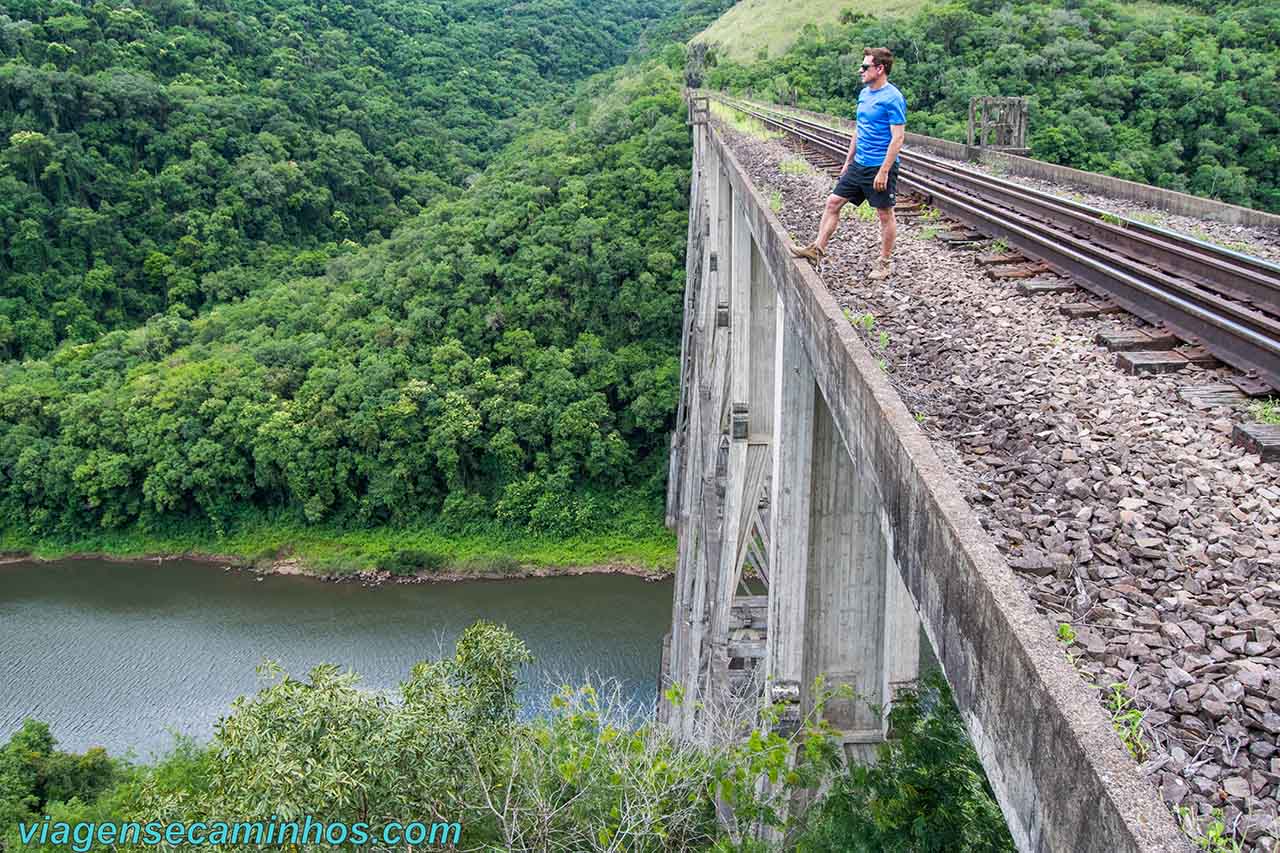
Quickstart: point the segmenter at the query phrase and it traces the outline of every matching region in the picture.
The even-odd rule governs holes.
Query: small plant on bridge
[[[941,212],[936,208],[929,208],[920,215],[921,220],[928,222],[933,222],[938,220],[941,216]]]
[[[1127,751],[1138,761],[1144,761],[1150,749],[1143,736],[1142,730],[1145,714],[1133,706],[1133,699],[1126,694],[1123,684],[1116,683],[1111,685],[1107,708],[1112,717],[1113,727],[1119,736]]]
[[[1268,398],[1268,399],[1255,402],[1250,409],[1253,416],[1263,423],[1280,425],[1280,399],[1274,398]]]
[[[931,240],[936,238],[940,231],[939,226],[933,225],[923,227],[919,234],[920,239],[927,240]]]
[[[1010,250],[1010,246],[1004,238],[998,238],[991,245],[992,252],[996,254],[1007,254]]]
[[[779,170],[782,174],[789,175],[808,175],[813,173],[813,169],[807,161],[799,158],[787,158],[780,162],[779,166]]]
[[[1118,215],[1107,212],[1102,214],[1100,218],[1103,222],[1121,227],[1124,227],[1127,223],[1125,219]]]
[[[876,220],[877,216],[876,211],[864,202],[856,208],[855,212],[859,220],[865,222],[872,222]]]
[[[1219,809],[1213,809],[1211,813],[1212,819],[1202,830],[1193,811],[1186,806],[1179,806],[1176,811],[1181,829],[1192,841],[1198,849],[1213,853],[1242,853],[1243,848],[1240,842],[1231,837],[1223,820],[1223,812]]]
[[[1077,635],[1071,624],[1063,622],[1059,624],[1057,632],[1057,637],[1059,641],[1068,646],[1072,645],[1077,640]]]
[[[847,320],[854,326],[862,329],[864,332],[869,333],[874,329],[876,321],[874,315],[870,312],[854,312],[850,309],[846,308],[844,314]]]
[[[1150,225],[1163,226],[1164,222],[1162,216],[1153,212],[1135,212],[1130,214],[1130,218]]]
[[[769,202],[770,209],[776,214],[780,213],[783,209],[783,197],[781,191],[777,189],[770,189]]]

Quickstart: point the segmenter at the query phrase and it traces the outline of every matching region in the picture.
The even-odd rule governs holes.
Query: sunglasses
[[[861,66],[862,71],[865,71],[873,67],[875,63],[867,62],[869,63],[863,63]]]

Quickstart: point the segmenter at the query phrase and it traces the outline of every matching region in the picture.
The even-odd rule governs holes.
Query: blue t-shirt
[[[867,86],[860,91],[857,110],[855,162],[863,166],[882,166],[892,138],[890,125],[905,125],[906,115],[906,102],[900,91],[891,83],[887,83],[876,91]]]

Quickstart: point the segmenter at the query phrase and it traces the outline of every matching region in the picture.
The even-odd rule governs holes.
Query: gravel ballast
[[[1127,314],[1072,321],[1058,313],[1062,303],[1083,301],[1084,293],[1020,296],[1014,282],[990,281],[972,249],[948,249],[936,239],[937,224],[899,222],[895,275],[885,284],[866,280],[878,248],[878,225],[855,216],[844,219],[818,272],[888,373],[1045,620],[1045,631],[1059,632],[1084,681],[1098,686],[1099,701],[1122,720],[1129,709],[1142,711],[1139,767],[1171,807],[1189,808],[1202,825],[1216,809],[1247,851],[1274,853],[1280,838],[1280,467],[1231,446],[1232,426],[1249,419],[1241,407],[1198,408],[1180,399],[1179,390],[1223,382],[1232,370],[1199,368],[1153,377],[1128,375],[1115,367],[1116,355],[1093,343],[1099,330],[1144,326]],[[754,138],[720,125],[719,130],[798,244],[811,241],[834,178],[797,166],[799,157],[777,140]]]

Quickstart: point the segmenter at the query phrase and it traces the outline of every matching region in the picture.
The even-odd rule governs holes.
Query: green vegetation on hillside
[[[528,851],[765,851],[773,848],[751,840],[757,826],[791,827],[796,849],[811,852],[902,850],[995,853],[1014,849],[961,726],[940,677],[917,696],[905,696],[893,719],[903,738],[881,748],[880,766],[841,773],[835,733],[813,715],[789,740],[770,730],[769,713],[743,713],[722,731],[750,731],[749,738],[684,743],[647,715],[638,718],[592,687],[561,688],[545,718],[519,721],[515,699],[521,668],[532,660],[526,646],[506,629],[480,621],[463,632],[451,657],[418,663],[393,696],[357,689],[358,676],[320,665],[303,681],[267,665],[274,684],[234,703],[207,746],[185,741],[154,766],[132,766],[93,750],[82,756],[59,752],[47,726],[31,720],[0,749],[0,850],[65,851],[68,845],[19,843],[18,823],[95,821],[190,822],[304,821],[363,823],[376,833],[391,820],[459,823],[460,849]],[[799,789],[829,787],[836,792],[807,811],[797,803],[785,820],[782,807]],[[230,852],[260,849],[244,841],[217,847]],[[293,849],[310,853],[334,847],[305,842]],[[153,849],[120,842],[121,851]],[[717,820],[717,812],[733,815],[728,825]]]
[[[174,0],[136,4],[123,1],[16,0],[0,11],[0,358],[39,358],[61,341],[90,342],[105,330],[129,328],[162,311],[183,319],[206,304],[238,298],[272,281],[323,272],[326,260],[360,242],[377,240],[441,195],[458,189],[511,138],[510,118],[540,98],[561,97],[571,82],[622,62],[644,27],[672,9],[673,0],[532,0],[514,5],[487,0],[451,0],[447,3],[320,3],[291,0],[227,0],[216,5]]]
[[[908,130],[963,141],[970,97],[983,95],[1028,96],[1032,102],[1030,144],[1036,158],[1280,212],[1280,15],[1280,6],[1268,0],[1195,3],[1196,8],[1095,0],[1067,3],[994,0],[953,0],[926,8],[910,19],[873,19],[863,14],[845,13],[841,26],[807,30],[787,55],[748,66],[724,59],[707,73],[706,85],[839,115],[852,116],[860,84],[858,68],[865,45],[887,45],[898,56],[891,77],[909,101]]]
[[[777,57],[786,52],[807,29],[816,33],[817,29],[836,24],[852,10],[873,14],[879,17],[904,15],[915,12],[926,0],[837,0],[740,0],[736,4],[704,31],[694,37],[693,41],[717,45],[721,56],[740,62]]]
[[[282,280],[190,319],[171,313],[77,346],[63,346],[48,360],[0,365],[0,526],[24,535],[83,536],[95,530],[137,527],[148,532],[201,520],[217,535],[269,513],[302,523],[371,526],[432,521],[444,530],[463,531],[490,522],[542,534],[608,533],[633,516],[623,510],[645,500],[656,529],[665,468],[665,435],[677,395],[689,152],[676,70],[653,63],[625,78],[602,78],[578,101],[551,109],[458,197],[438,199],[392,237],[365,251],[350,247],[329,262],[323,275]]]

